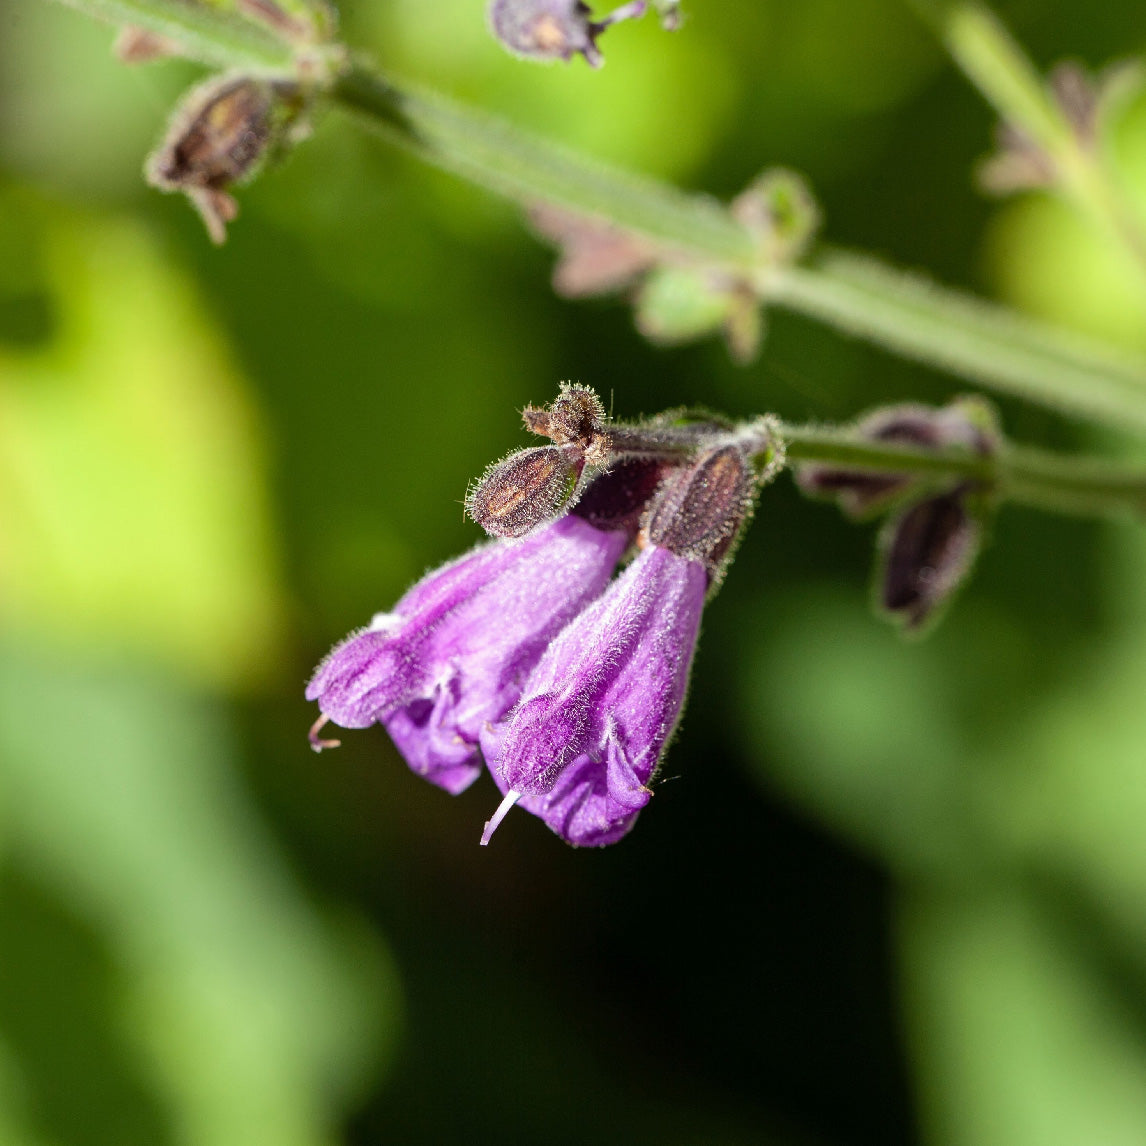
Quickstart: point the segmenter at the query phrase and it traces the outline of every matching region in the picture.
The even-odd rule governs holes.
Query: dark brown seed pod
[[[237,214],[237,206],[227,189],[252,177],[263,159],[274,135],[280,110],[299,93],[295,83],[244,76],[231,76],[212,80],[191,91],[183,100],[161,145],[148,161],[146,172],[149,183],[164,190],[184,192],[199,211],[214,243],[225,241],[227,223]]]
[[[743,445],[730,444],[707,451],[692,465],[670,471],[649,510],[644,530],[648,540],[677,554],[704,563],[713,582],[719,581],[742,527],[751,514],[758,480],[748,453]]]
[[[905,631],[918,632],[954,594],[968,574],[980,547],[981,525],[966,506],[967,489],[961,488],[948,494],[918,503],[890,521],[884,535],[882,572],[879,584],[880,602],[883,609],[902,622]]]
[[[577,450],[569,447],[547,446],[518,451],[491,466],[466,497],[466,511],[486,532],[496,536],[511,538],[523,536],[538,525],[555,517],[566,507],[573,496],[584,464]]]

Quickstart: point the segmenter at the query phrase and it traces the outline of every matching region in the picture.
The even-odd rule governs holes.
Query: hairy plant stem
[[[1080,457],[1006,444],[994,457],[959,451],[928,451],[858,439],[846,430],[805,426],[783,425],[780,431],[789,461],[822,463],[863,470],[965,478],[989,484],[1006,501],[1070,515],[1109,517],[1146,514],[1146,467],[1136,467],[1094,458]]]
[[[755,287],[763,300],[806,315],[914,360],[1068,414],[1094,419],[1122,430],[1146,432],[1146,363],[867,260],[830,252],[807,265],[785,268],[767,264],[751,236],[718,201],[609,168],[444,97],[394,82],[360,59],[346,64],[329,83],[328,96],[388,138],[429,162],[520,203],[551,203],[606,221],[654,241],[661,248],[723,270]],[[306,70],[263,26],[193,0],[66,0],[90,14],[114,22],[127,21],[174,38],[192,55],[215,65],[252,69]]]
[[[253,70],[292,71],[295,65],[292,48],[264,25],[242,17],[230,11],[193,0],[61,0],[66,4],[90,16],[115,25],[133,25],[159,34],[178,44],[183,55],[214,67]]]

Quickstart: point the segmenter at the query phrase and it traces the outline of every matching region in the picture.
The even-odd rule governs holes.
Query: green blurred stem
[[[760,285],[767,300],[880,345],[894,353],[958,375],[1002,392],[1131,431],[1146,431],[1146,363],[1136,357],[945,288],[920,277],[896,271],[872,259],[838,251],[827,251],[811,264],[766,272]]]
[[[389,139],[429,162],[522,204],[548,202],[602,220],[652,240],[662,249],[723,270],[756,286],[764,302],[773,302],[885,347],[890,351],[1029,401],[1127,430],[1146,432],[1146,364],[867,260],[830,252],[812,264],[788,269],[767,265],[751,235],[717,201],[614,169],[536,137],[483,112],[385,78],[366,62],[353,61],[331,82],[330,97]],[[313,76],[316,57],[337,58],[337,50],[301,49],[311,57],[307,67],[260,25],[192,0],[68,0],[90,14],[116,23],[129,22],[172,37],[201,59],[234,68],[296,70]],[[1038,85],[1016,84],[1032,104]],[[1058,131],[1049,117],[1046,132]]]
[[[67,4],[94,18],[119,26],[132,25],[163,35],[179,45],[182,54],[214,67],[279,71],[293,71],[295,57],[290,46],[276,36],[265,26],[199,0],[62,0]]]
[[[600,218],[656,241],[659,245],[735,267],[752,268],[758,257],[754,241],[718,201],[611,168],[516,128],[505,121],[431,93],[391,83],[365,64],[356,63],[334,84],[333,97],[362,116],[388,139],[413,151],[423,159],[501,195],[523,203],[546,203]]]
[[[1106,153],[1081,139],[1030,60],[994,13],[977,0],[910,0],[936,30],[957,64],[1005,122],[1022,131],[1052,162],[1061,192],[1092,218],[1133,256],[1140,270],[1146,275],[1146,230],[1125,193]]]
[[[1146,431],[1146,363],[895,270],[868,259],[832,252],[809,265],[786,269],[759,266],[748,234],[714,201],[611,170],[442,97],[398,88],[359,64],[335,84],[334,97],[365,116],[381,133],[427,160],[519,202],[547,202],[598,217],[688,255],[750,275],[766,302],[777,303],[915,360],[1036,403],[1126,429]]]
[[[1059,454],[1031,448],[1007,445],[993,458],[957,451],[933,452],[859,440],[847,431],[785,424],[781,430],[789,461],[819,463],[872,471],[967,478],[991,484],[1005,500],[1053,512],[1102,517],[1146,514],[1146,469],[1093,458]]]

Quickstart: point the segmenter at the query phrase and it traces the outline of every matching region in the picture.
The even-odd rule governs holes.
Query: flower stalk
[[[461,177],[525,205],[548,203],[590,217],[753,283],[762,303],[794,311],[904,356],[1006,394],[1123,430],[1146,432],[1146,362],[867,260],[833,251],[799,265],[782,266],[770,261],[748,229],[717,201],[610,168],[455,101],[393,81],[362,60],[346,61],[340,45],[293,44],[257,22],[212,6],[180,0],[66,0],[94,17],[121,24],[126,22],[176,41],[185,53],[212,65],[305,79],[330,100],[350,110],[392,142]]]
[[[791,462],[827,463],[873,472],[966,478],[992,486],[1004,500],[1029,507],[1076,516],[1114,517],[1146,514],[1146,467],[1122,464],[1098,458],[1076,456],[1003,443],[995,456],[983,456],[958,450],[935,451],[862,440],[838,429],[783,424],[778,431]]]

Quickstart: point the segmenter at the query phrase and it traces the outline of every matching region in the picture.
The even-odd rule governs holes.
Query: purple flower
[[[307,700],[318,701],[322,716],[310,735],[316,751],[332,743],[317,739],[318,730],[328,720],[347,728],[363,728],[382,720],[412,770],[455,795],[480,775],[479,736],[486,723],[499,720],[516,704],[528,676],[558,632],[604,590],[629,539],[623,532],[606,532],[575,516],[568,516],[519,540],[490,543],[431,573],[409,591],[394,608],[337,646],[319,667],[306,690]]]
[[[570,844],[602,846],[616,841],[626,834],[651,795],[648,785],[681,714],[708,581],[705,564],[650,544],[609,588],[556,637],[534,670],[517,707],[503,722],[486,729],[480,740],[488,766],[505,798],[483,833],[484,845],[514,803],[541,818]]]

